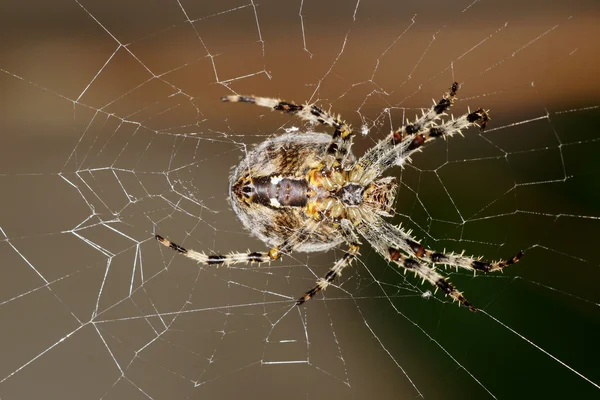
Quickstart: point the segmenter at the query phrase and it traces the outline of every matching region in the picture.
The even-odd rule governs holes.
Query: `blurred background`
[[[394,398],[471,399],[494,398],[597,398],[600,387],[597,333],[600,326],[600,254],[596,248],[600,230],[600,148],[599,11],[598,1],[297,1],[66,1],[5,1],[2,5],[0,59],[2,143],[0,149],[0,399],[157,399],[236,398],[337,399]],[[290,130],[316,129],[296,120],[252,106],[220,103],[221,95],[251,94],[319,104],[341,115],[356,131],[354,151],[357,156],[443,94],[454,80],[462,83],[453,115],[480,107],[492,110],[487,130],[432,143],[406,167],[392,172],[401,181],[394,223],[401,223],[430,248],[505,259],[525,249],[523,261],[499,274],[480,276],[447,270],[452,282],[482,311],[474,315],[386,263],[365,244],[359,261],[332,287],[299,309],[293,303],[343,254],[339,249],[325,254],[293,254],[271,265],[244,265],[227,268],[199,266],[161,246],[152,238],[156,232],[182,245],[204,252],[263,251],[264,245],[244,230],[226,200],[230,170],[257,143]]]

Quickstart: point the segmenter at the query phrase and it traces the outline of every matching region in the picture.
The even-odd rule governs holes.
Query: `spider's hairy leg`
[[[421,117],[416,119],[414,123],[403,126],[391,134],[390,136],[399,142],[405,137],[414,135],[433,125],[435,121],[443,115],[446,111],[450,109],[456,98],[456,94],[460,86],[458,82],[454,82],[451,86],[448,92],[445,93],[442,98],[423,114]]]
[[[446,253],[441,253],[424,247],[408,233],[399,227],[384,222],[384,224],[391,235],[401,240],[404,244],[401,248],[405,252],[414,256],[428,263],[435,264],[444,264],[450,266],[466,269],[475,272],[479,271],[484,273],[500,271],[507,267],[520,261],[525,252],[521,251],[507,261],[502,260],[491,262],[470,256],[466,256],[462,254]]]
[[[359,250],[360,242],[351,222],[346,219],[340,220],[340,228],[345,239],[348,244],[349,248],[341,259],[338,260],[330,269],[324,278],[319,279],[316,286],[310,290],[306,292],[304,296],[297,300],[296,304],[300,305],[314,297],[319,292],[326,289],[335,279],[341,276],[343,269],[350,265],[358,254]]]
[[[489,262],[475,257],[452,253],[448,254],[444,253],[440,253],[432,250],[423,248],[424,247],[414,241],[410,241],[409,244],[413,250],[415,255],[421,254],[420,258],[434,264],[443,264],[472,271],[476,273],[477,271],[485,273],[491,272],[502,271],[503,269],[520,261],[525,252],[521,251],[508,260],[502,260]]]
[[[455,100],[459,86],[458,82],[454,82],[450,87],[449,91],[444,94],[441,99],[425,112],[423,112],[422,116],[416,119],[414,123],[401,126],[398,130],[392,132],[384,139],[371,149],[359,160],[360,170],[366,170],[378,161],[383,154],[396,147],[405,138],[411,137],[420,132],[432,126],[436,120],[442,116],[452,105]]]
[[[164,238],[159,235],[155,235],[155,238],[163,245],[197,262],[207,265],[228,265],[240,263],[256,262],[261,263],[273,261],[280,257],[280,253],[276,247],[267,252],[232,253],[225,255],[206,255],[205,253],[185,248]]]
[[[472,113],[470,112],[458,118],[436,125],[436,121],[451,107],[456,98],[456,94],[460,85],[455,81],[442,98],[413,123],[408,124],[391,133],[384,139],[379,142],[362,156],[350,174],[350,179],[354,182],[365,184],[380,176],[383,172],[395,165],[400,165],[406,161],[410,161],[410,155],[426,142],[439,137],[451,136],[462,131],[472,125],[478,125],[484,128],[489,118],[486,110],[479,109]]]
[[[231,102],[235,103],[239,102],[256,104],[256,105],[295,115],[305,121],[311,122],[331,127],[335,129],[332,135],[332,141],[327,151],[330,154],[334,155],[336,159],[341,160],[349,153],[352,145],[351,139],[353,135],[352,129],[338,116],[336,117],[325,111],[313,104],[299,105],[273,98],[250,96],[231,95],[220,98],[224,102]]]
[[[388,250],[387,259],[395,263],[406,270],[413,271],[422,278],[443,291],[447,295],[451,297],[470,310],[476,312],[477,310],[449,281],[434,269],[414,259],[404,256],[397,248],[390,247]]]
[[[440,137],[451,137],[456,134],[462,134],[462,131],[472,126],[479,126],[483,128],[489,119],[488,111],[480,108],[472,112],[467,113],[459,117],[444,122],[439,125],[433,126],[413,135],[402,138],[399,142],[393,138],[389,142],[385,143],[381,142],[363,156],[359,161],[350,174],[351,181],[368,182],[376,178],[388,169],[396,165],[401,165],[406,162],[410,162],[410,156],[414,153],[421,150],[422,146]]]
[[[343,269],[350,265],[358,253],[359,249],[359,244],[351,244],[349,248],[342,258],[337,261],[336,262],[327,273],[324,278],[319,278],[315,287],[305,293],[305,295],[298,299],[296,303],[298,305],[302,304],[313,297],[319,292],[326,289],[334,280],[342,275]]]
[[[479,126],[483,131],[489,119],[489,110],[485,110],[480,108],[472,112],[463,115],[458,118],[445,121],[441,124],[427,129],[408,138],[410,141],[404,139],[405,143],[399,142],[405,151],[410,154],[415,150],[419,148],[426,142],[439,137],[450,137],[458,133],[460,135],[462,130],[474,125]]]
[[[273,261],[280,259],[282,255],[292,251],[300,245],[316,227],[317,223],[314,221],[309,221],[306,225],[296,231],[291,235],[281,244],[272,248],[267,252],[232,253],[225,255],[206,255],[205,253],[185,248],[155,233],[156,240],[165,246],[168,247],[184,256],[206,265],[228,265],[252,262],[261,263]]]
[[[368,224],[364,223],[358,225],[358,231],[371,245],[374,249],[386,259],[394,263],[408,271],[412,271],[423,279],[427,281],[434,286],[440,289],[446,294],[470,309],[472,311],[477,311],[465,297],[443,276],[432,267],[425,262],[411,257],[412,251],[403,236],[399,234],[398,228],[386,222],[383,219],[379,218],[373,223]]]

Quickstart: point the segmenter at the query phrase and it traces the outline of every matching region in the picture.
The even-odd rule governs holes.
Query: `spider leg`
[[[509,266],[518,262],[525,253],[521,251],[510,259],[506,261],[502,260],[490,262],[474,257],[451,253],[449,254],[437,252],[433,250],[425,248],[408,233],[401,229],[384,221],[383,223],[392,236],[399,238],[402,243],[401,250],[407,254],[411,254],[420,259],[428,263],[435,264],[443,264],[473,271],[474,273],[478,271],[485,273],[491,272],[500,271]]]
[[[317,280],[317,285],[313,288],[305,293],[305,295],[298,299],[296,303],[298,305],[302,304],[313,297],[319,292],[326,289],[334,280],[342,275],[343,269],[350,265],[358,253],[359,249],[358,244],[351,244],[348,250],[341,259],[338,260],[331,268],[324,277]]]
[[[184,256],[203,264],[208,265],[230,265],[240,263],[254,262],[261,263],[273,261],[280,257],[280,253],[277,247],[272,249],[267,252],[233,253],[225,255],[206,255],[205,253],[187,249],[166,239],[159,235],[155,235],[155,237],[159,242]]]
[[[346,241],[349,244],[349,248],[341,259],[338,260],[330,269],[324,277],[317,280],[317,285],[313,288],[305,293],[305,295],[297,300],[296,304],[300,305],[314,297],[319,292],[326,289],[335,279],[341,276],[343,269],[350,265],[358,253],[360,244],[358,237],[351,222],[346,219],[340,220],[340,229]]]
[[[422,278],[443,291],[447,295],[451,297],[470,310],[476,312],[477,310],[449,281],[434,269],[414,259],[404,256],[397,248],[389,247],[386,258],[391,261],[400,266],[406,270],[413,271]]]
[[[439,137],[451,137],[455,134],[461,134],[462,130],[474,125],[477,125],[483,128],[489,119],[488,111],[480,108],[472,112],[467,113],[455,119],[453,118],[438,125],[425,129],[414,135],[402,137],[398,143],[407,154],[403,155],[407,157],[426,142]]]
[[[458,82],[454,82],[451,86],[448,92],[446,92],[440,100],[431,107],[428,111],[423,113],[421,117],[416,119],[414,123],[405,125],[389,135],[389,137],[399,143],[404,138],[413,136],[429,127],[433,125],[437,119],[444,115],[446,111],[450,109],[456,98],[456,94],[459,88]]]
[[[313,104],[299,105],[272,98],[249,96],[232,95],[220,98],[224,102],[231,102],[235,103],[240,102],[256,104],[256,105],[295,115],[305,121],[316,123],[334,128],[335,129],[332,135],[332,141],[327,151],[329,154],[334,155],[338,161],[343,159],[350,151],[353,134],[351,129],[339,116],[335,117]]]
[[[407,243],[411,248],[415,256],[434,264],[443,264],[473,271],[474,274],[478,271],[485,273],[500,271],[507,267],[520,261],[525,252],[521,251],[508,260],[502,260],[490,262],[470,256],[466,256],[462,254],[456,254],[452,253],[448,254],[444,253],[440,253],[429,249],[426,249],[418,243],[413,241],[408,241]]]
[[[413,271],[425,281],[440,289],[446,294],[470,309],[472,311],[477,311],[465,297],[442,275],[434,268],[428,265],[424,262],[411,257],[412,251],[401,235],[397,233],[398,228],[379,218],[376,222],[369,224],[363,223],[356,226],[359,232],[371,245],[375,250],[388,260],[407,270]]]
[[[365,184],[369,183],[389,168],[410,160],[410,155],[421,148],[425,143],[439,137],[450,137],[473,125],[478,125],[483,129],[486,125],[489,118],[487,111],[482,109],[467,113],[458,118],[445,121],[440,124],[435,123],[451,106],[454,102],[459,85],[455,82],[447,93],[433,106],[412,124],[408,124],[391,133],[361,157],[350,174],[350,179],[354,182]]]
[[[154,236],[160,243],[183,255],[200,263],[208,265],[228,265],[252,262],[261,263],[274,261],[280,258],[284,254],[291,252],[304,242],[310,234],[317,226],[318,222],[311,220],[300,229],[298,229],[282,243],[272,248],[267,252],[233,253],[225,255],[206,255],[205,253],[185,248],[157,234]]]

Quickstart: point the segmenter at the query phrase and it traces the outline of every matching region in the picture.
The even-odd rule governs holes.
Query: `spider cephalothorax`
[[[234,171],[230,179],[230,200],[233,208],[245,227],[272,248],[267,252],[236,253],[225,256],[209,255],[186,249],[157,235],[157,239],[163,244],[197,261],[211,265],[230,264],[240,262],[267,262],[280,258],[282,254],[294,251],[325,251],[344,243],[349,247],[346,253],[315,286],[296,302],[300,305],[333,282],[358,254],[361,236],[387,260],[415,273],[472,310],[476,310],[456,288],[436,270],[434,264],[443,264],[486,273],[499,270],[520,260],[521,252],[508,261],[489,262],[463,255],[441,253],[425,248],[407,232],[385,220],[391,213],[397,186],[392,177],[381,177],[387,169],[410,160],[409,156],[428,142],[438,137],[449,137],[472,125],[478,125],[483,129],[488,121],[488,112],[482,109],[437,123],[453,103],[459,86],[455,82],[446,94],[416,121],[392,132],[357,160],[351,152],[353,132],[343,121],[330,115],[314,105],[298,105],[269,98],[235,95],[222,98],[223,102],[246,102],[296,115],[302,119],[335,128],[332,135],[314,132],[288,133],[263,142],[247,154]]]

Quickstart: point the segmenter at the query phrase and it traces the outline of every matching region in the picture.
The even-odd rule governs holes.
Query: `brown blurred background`
[[[599,96],[599,10],[597,1],[384,1],[336,2],[220,1],[8,1],[1,6],[0,78],[2,82],[0,170],[0,399],[46,399],[347,398],[594,398],[599,394],[600,370],[592,356],[598,352],[600,257],[596,250],[600,229]],[[357,134],[355,149],[357,155],[442,94],[455,79],[462,84],[454,115],[476,107],[490,108],[492,119],[487,131],[432,144],[398,175],[402,182],[395,221],[409,228],[429,246],[499,259],[526,248],[526,259],[500,276],[472,278],[468,273],[453,274],[452,281],[489,314],[472,314],[449,303],[439,294],[427,300],[421,295],[432,289],[390,267],[364,246],[360,263],[345,274],[337,287],[298,310],[292,301],[322,277],[339,254],[296,254],[268,267],[202,268],[161,248],[152,238],[155,231],[181,244],[208,252],[263,250],[263,245],[244,231],[226,202],[229,169],[256,143],[302,123],[265,110],[221,103],[218,98],[233,92],[316,102],[339,113],[357,130],[369,128],[367,136]],[[514,330],[566,364],[562,364],[518,336]]]

